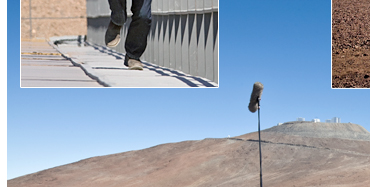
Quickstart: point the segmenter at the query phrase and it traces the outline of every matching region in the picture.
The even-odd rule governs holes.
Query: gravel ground
[[[332,88],[370,88],[370,0],[333,0],[332,3]]]

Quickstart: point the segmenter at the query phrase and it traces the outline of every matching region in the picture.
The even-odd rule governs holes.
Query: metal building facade
[[[182,71],[189,74],[206,78],[214,82],[218,83],[218,73],[219,69],[218,58],[218,0],[152,0],[152,23],[151,30],[148,36],[148,45],[141,59],[158,65]],[[110,12],[108,0],[87,0],[87,26],[88,24],[87,35],[88,41],[104,46],[104,35],[110,19]],[[128,19],[122,31],[122,40],[115,50],[119,52],[125,53],[124,43],[132,13],[130,12],[131,0],[127,0]]]

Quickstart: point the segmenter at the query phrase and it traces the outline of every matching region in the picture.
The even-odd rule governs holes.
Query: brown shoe
[[[105,43],[107,47],[116,47],[120,41],[120,34],[122,26],[115,25],[111,20],[108,26],[107,30],[105,34]]]
[[[143,70],[143,64],[138,60],[133,59],[129,59],[127,63],[130,70]]]

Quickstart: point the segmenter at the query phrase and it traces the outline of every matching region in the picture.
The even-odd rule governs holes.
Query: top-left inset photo
[[[20,87],[25,88],[102,88],[106,87],[121,88],[219,88],[219,82],[219,4],[217,0],[78,0],[21,0],[21,29],[20,36],[21,40],[20,55]]]

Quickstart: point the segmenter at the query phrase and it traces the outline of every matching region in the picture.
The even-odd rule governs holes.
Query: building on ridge
[[[336,117],[335,117],[333,118],[332,119],[332,123],[341,123],[341,122],[340,118]]]
[[[305,118],[299,117],[298,116],[297,121],[305,121]]]

